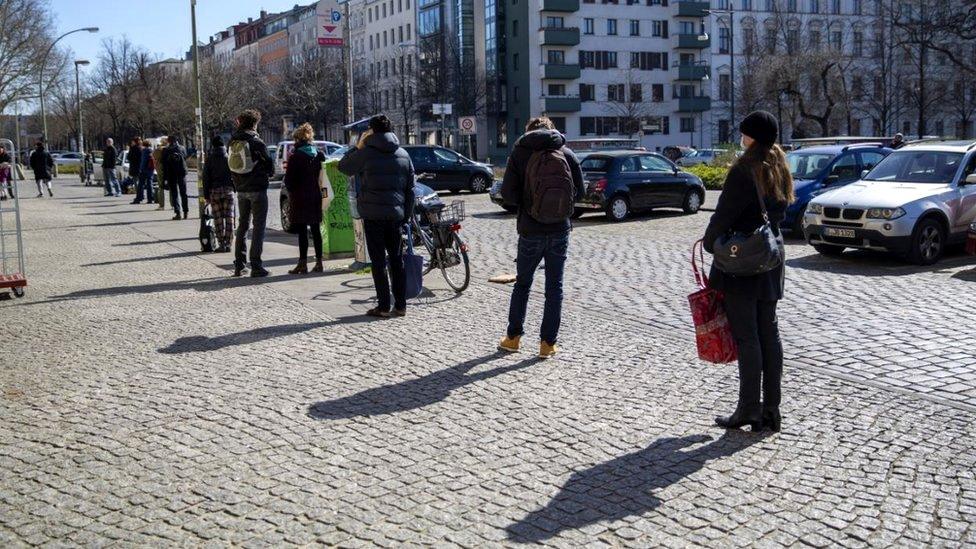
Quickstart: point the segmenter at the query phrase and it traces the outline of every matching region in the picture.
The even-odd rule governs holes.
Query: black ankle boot
[[[715,424],[720,427],[727,429],[739,429],[745,425],[749,425],[752,431],[757,432],[762,428],[762,417],[760,411],[756,410],[752,412],[747,412],[737,409],[731,416],[725,417],[715,417]]]
[[[774,432],[780,432],[781,428],[781,415],[778,409],[764,409],[762,415],[762,429]]]

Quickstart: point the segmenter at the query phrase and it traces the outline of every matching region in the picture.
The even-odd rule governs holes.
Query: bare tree
[[[93,85],[103,92],[98,101],[93,102],[93,107],[110,120],[113,135],[119,136],[126,130],[133,115],[132,109],[139,85],[138,73],[136,63],[137,55],[141,52],[125,37],[120,40],[110,39],[103,41],[98,63],[92,78]]]
[[[910,103],[917,116],[917,131],[919,139],[927,133],[928,117],[939,107],[945,97],[946,86],[936,84],[937,74],[933,75],[933,66],[932,61],[935,55],[951,56],[937,46],[944,32],[940,25],[944,17],[940,14],[942,2],[934,2],[920,2],[916,5],[908,4],[901,5],[894,15],[894,27],[898,33],[893,46],[903,54],[903,63],[912,69],[905,86]]]
[[[657,104],[651,101],[649,97],[645,97],[644,90],[648,82],[638,69],[630,68],[624,74],[623,82],[616,84],[611,84],[608,92],[614,95],[608,98],[605,108],[607,112],[619,118],[620,122],[620,131],[632,137],[640,131],[644,119],[658,113]]]
[[[36,97],[42,54],[50,45],[53,39],[50,30],[56,28],[46,1],[42,0],[2,0],[0,4],[0,112],[4,111],[10,104]],[[45,82],[56,81],[64,66],[62,58],[59,62],[54,53],[47,64],[44,77]]]
[[[276,87],[278,91],[275,95],[278,99],[276,106],[281,110],[297,117],[296,123],[309,121],[315,124],[321,123],[328,138],[330,129],[344,119],[344,111],[336,107],[344,104],[346,91],[342,58],[339,52],[328,52],[308,57],[299,64],[290,66],[283,78]]]

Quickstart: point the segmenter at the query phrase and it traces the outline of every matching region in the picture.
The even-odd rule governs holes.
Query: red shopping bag
[[[724,305],[724,297],[722,293],[708,287],[708,278],[704,271],[704,256],[702,240],[698,240],[692,248],[692,268],[699,290],[688,296],[689,303],[695,328],[698,353],[701,360],[714,363],[728,363],[737,360],[737,348],[730,329]],[[696,249],[700,260],[700,266],[696,259]]]

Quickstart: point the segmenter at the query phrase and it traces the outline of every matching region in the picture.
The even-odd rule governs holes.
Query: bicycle
[[[423,245],[429,255],[425,259],[423,272],[425,276],[434,269],[439,269],[448,285],[457,293],[462,293],[470,284],[470,266],[467,252],[468,248],[460,236],[461,222],[465,217],[463,201],[455,201],[448,205],[444,204],[436,193],[416,199],[414,215],[410,222],[415,246]]]

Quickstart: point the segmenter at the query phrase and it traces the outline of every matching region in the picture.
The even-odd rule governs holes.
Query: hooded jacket
[[[47,180],[52,179],[52,174],[51,170],[54,165],[53,157],[42,147],[35,149],[30,156],[29,162],[34,174],[35,180]]]
[[[254,130],[238,130],[231,136],[231,141],[248,141],[252,159],[254,165],[252,171],[246,174],[232,173],[233,182],[237,192],[253,192],[262,193],[268,191],[270,178],[274,175],[274,165],[268,153],[267,147]]]
[[[347,152],[339,162],[338,169],[346,175],[359,177],[356,195],[358,211],[364,220],[385,221],[401,221],[412,217],[414,205],[414,168],[407,152],[399,146],[398,138],[392,133],[369,135],[362,149],[354,148]]]
[[[221,146],[212,148],[203,168],[202,180],[205,196],[209,196],[211,191],[217,188],[223,188],[228,187],[233,189],[232,173],[229,168],[225,147]]]
[[[128,172],[131,177],[138,178],[141,172],[142,146],[131,145],[128,150],[128,157],[129,167]]]
[[[540,223],[528,214],[528,197],[525,192],[526,183],[525,175],[530,158],[534,152],[542,150],[554,150],[561,149],[565,156],[571,172],[575,189],[575,202],[583,198],[585,190],[582,173],[579,162],[574,153],[565,146],[565,137],[557,130],[535,130],[524,134],[518,139],[512,152],[509,157],[501,190],[503,202],[507,205],[518,207],[517,231],[522,236],[533,236],[554,234],[568,231],[571,227],[569,218],[562,222],[550,224]]]

